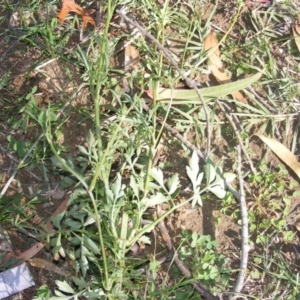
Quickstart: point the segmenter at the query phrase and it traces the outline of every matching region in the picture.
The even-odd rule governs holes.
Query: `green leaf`
[[[213,279],[217,277],[219,273],[217,268],[216,267],[212,267],[210,270],[209,275],[211,279]]]
[[[180,182],[179,179],[178,173],[174,173],[172,177],[168,179],[167,184],[167,185],[169,189],[169,194],[173,194],[176,190],[177,189]]]
[[[89,248],[96,254],[100,254],[99,246],[96,243],[86,236],[83,237],[84,245],[88,248]]]
[[[130,187],[131,187],[134,194],[137,198],[138,200],[139,198],[139,188],[136,181],[134,176],[132,176],[134,175],[130,176]]]
[[[209,189],[214,195],[220,199],[223,199],[226,195],[226,193],[225,188],[224,190],[221,186],[217,185],[215,186],[209,188]]]
[[[200,173],[199,175],[199,160],[198,156],[195,151],[194,151],[191,158],[189,162],[189,166],[186,167],[187,174],[191,181],[194,189],[194,191],[201,182],[203,177],[203,173]]]
[[[162,194],[160,193],[155,194],[157,195],[153,195],[149,198],[146,198],[142,199],[141,203],[147,207],[153,206],[167,202],[167,198]]]
[[[216,172],[213,162],[209,159],[208,159],[206,164],[205,165],[203,169],[204,169],[205,174],[207,182],[207,185],[210,185],[216,178]]]
[[[78,148],[81,153],[85,155],[89,156],[89,154],[85,148],[83,146],[79,145],[78,144]]]
[[[212,100],[217,98],[226,96],[235,92],[243,89],[249,86],[255,82],[261,77],[262,73],[258,73],[254,75],[237,81],[224,84],[216,86],[199,89],[200,92],[205,101],[208,102]],[[202,103],[197,94],[196,90],[186,89],[162,89],[156,96],[156,100],[165,103],[169,103],[171,98],[173,104],[192,104],[190,103],[200,104]]]
[[[191,170],[198,175],[199,171],[199,158],[196,152],[197,151],[193,151],[191,159],[189,161],[189,165]]]
[[[151,245],[151,241],[150,238],[144,235],[145,236],[141,236],[138,241],[143,243],[146,244]]]
[[[231,182],[236,178],[236,175],[232,173],[226,172],[222,174],[224,175],[223,176],[226,182],[230,183]]]
[[[56,215],[51,217],[51,220],[54,226],[59,229],[61,228],[60,225],[60,223],[64,216],[66,211],[64,209],[64,211]]]
[[[77,286],[81,289],[82,289],[86,288],[87,284],[86,282],[82,277],[80,278],[73,277],[72,279],[73,281],[76,285]]]
[[[112,184],[111,189],[115,197],[115,200],[123,196],[124,194],[122,183],[121,175],[118,173],[117,172],[117,177],[114,183]]]
[[[71,286],[65,281],[60,281],[56,280],[55,282],[58,287],[59,290],[63,292],[71,294],[75,294],[75,292]]]
[[[80,260],[80,267],[83,277],[85,277],[88,269],[89,269],[89,264],[87,259],[85,255],[83,254],[87,253],[86,254],[90,253],[86,248],[82,246],[81,249],[82,247],[82,252]]]
[[[152,168],[150,172],[150,174],[153,178],[154,179],[156,180],[163,189],[165,189],[165,188],[163,180],[163,173],[160,169],[156,168]]]

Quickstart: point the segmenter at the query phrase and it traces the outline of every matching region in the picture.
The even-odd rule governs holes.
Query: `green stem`
[[[100,57],[99,58],[98,65],[95,72],[96,72],[96,87],[92,94],[94,97],[95,122],[96,130],[96,135],[98,143],[98,157],[101,157],[102,151],[102,146],[101,131],[100,124],[101,126],[100,109],[101,98],[100,94],[103,83],[107,79],[108,67],[107,63],[108,59],[108,34],[110,23],[115,7],[115,1],[111,0],[108,0],[107,11],[107,18],[105,26],[101,43]]]

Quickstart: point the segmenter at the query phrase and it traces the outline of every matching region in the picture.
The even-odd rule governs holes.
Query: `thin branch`
[[[242,163],[241,160],[241,150],[240,146],[237,146],[237,160],[238,164],[237,169],[238,176],[241,196],[240,200],[241,222],[242,222],[241,233],[242,238],[241,251],[240,270],[234,287],[232,293],[240,293],[242,289],[244,284],[248,261],[249,248],[248,241],[249,237],[248,226],[248,217],[246,201],[245,199],[244,184],[241,168]]]
[[[135,21],[128,17],[124,12],[120,10],[116,10],[117,13],[129,23],[133,26],[137,28],[141,33],[152,41],[158,48],[160,50],[163,52],[169,61],[174,67],[180,75],[186,82],[189,87],[194,89],[202,103],[206,118],[207,143],[205,157],[208,158],[210,150],[211,144],[210,120],[210,114],[206,104],[201,93],[198,88],[196,83],[192,80],[181,70],[176,62],[172,57],[167,49],[156,39],[147,31],[140,25]]]
[[[164,220],[162,220],[158,225],[161,235],[169,251],[170,252],[174,254],[174,261],[183,276],[184,275],[186,279],[191,279],[193,278],[191,273],[187,267],[185,265],[180,259],[176,251],[174,251],[174,247],[171,240],[170,236],[164,222]],[[213,295],[210,292],[197,282],[193,282],[192,285],[197,292],[202,295],[205,299],[210,300],[220,300],[220,298]],[[160,206],[158,204],[157,209],[157,216],[159,217],[162,215]]]
[[[0,151],[4,153],[3,154],[10,158],[14,163],[18,163],[19,165],[19,160],[9,151],[5,149],[5,148],[0,145]],[[26,173],[27,172],[33,177],[37,180],[40,181],[42,181],[42,179],[37,176],[27,168],[25,168]]]
[[[207,160],[203,153],[194,145],[184,138],[178,131],[173,128],[168,124],[162,120],[161,121],[158,117],[157,119],[158,123],[165,128],[175,137],[182,142],[185,146],[189,148],[190,150],[195,151],[199,158],[206,162]],[[241,196],[229,183],[225,181],[226,188],[232,193],[238,202],[240,202],[240,198]],[[143,109],[148,112],[149,111],[149,107],[145,104],[143,104]]]
[[[221,110],[231,125],[233,129],[238,140],[238,141],[243,153],[247,160],[253,173],[256,174],[257,172],[254,166],[253,165],[252,161],[247,152],[244,146],[243,141],[235,123],[234,122],[230,114],[227,113],[222,103],[218,100],[216,100]]]

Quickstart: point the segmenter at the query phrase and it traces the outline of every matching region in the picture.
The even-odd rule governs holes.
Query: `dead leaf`
[[[295,40],[296,45],[300,53],[300,13],[298,16],[298,19],[292,26],[293,35]]]
[[[84,29],[87,25],[89,23],[94,26],[96,25],[95,22],[91,16],[90,18],[90,14],[94,13],[96,11],[93,9],[83,9],[81,16],[82,16],[83,22],[83,27]]]
[[[91,25],[95,26],[95,22],[90,15],[96,10],[90,9],[84,9],[80,6],[77,4],[76,4],[74,0],[62,0],[62,7],[60,11],[57,16],[57,17],[59,20],[59,21],[61,25],[64,21],[66,17],[70,12],[74,12],[82,17],[83,21],[83,27],[86,27],[88,23],[93,24]]]
[[[83,10],[80,6],[76,4],[74,0],[63,0],[62,3],[62,7],[57,17],[59,20],[59,21],[61,25],[64,21],[66,17],[70,12],[74,12],[80,15],[82,15],[81,14]]]
[[[17,256],[18,259],[22,259],[23,261],[27,261],[27,260],[35,256],[40,250],[44,248],[44,244],[40,242],[37,242],[31,247],[25,251],[21,253]]]
[[[10,260],[8,259],[13,259],[17,260],[15,264],[13,264],[13,266],[18,265],[22,263],[35,256],[40,250],[44,248],[44,244],[40,242],[37,242],[31,247],[18,255],[16,255],[12,252],[8,252],[4,257],[0,263],[0,267],[6,265],[4,264]]]
[[[300,164],[294,154],[282,144],[276,140],[259,134],[255,134],[277,155],[286,165],[287,165],[294,171],[296,175],[300,178]]]
[[[204,50],[208,51],[209,68],[217,80],[221,83],[227,83],[231,82],[231,78],[223,67],[223,64],[220,58],[220,51],[218,45],[218,41],[214,34],[213,30],[205,39],[204,42]],[[232,96],[238,100],[244,103],[248,103],[246,99],[241,92],[237,91],[233,93],[232,92]]]

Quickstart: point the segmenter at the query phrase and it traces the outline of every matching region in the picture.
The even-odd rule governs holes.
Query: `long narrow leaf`
[[[226,96],[235,92],[243,89],[249,86],[255,82],[261,77],[262,73],[258,73],[250,77],[233,82],[228,83],[217,86],[204,88],[199,90],[206,102],[208,102],[214,99],[221,97]],[[163,103],[167,103],[171,101],[172,98],[172,104],[187,104],[196,103],[201,104],[201,100],[198,96],[195,90],[189,89],[161,89],[156,98],[158,102],[159,101]]]

